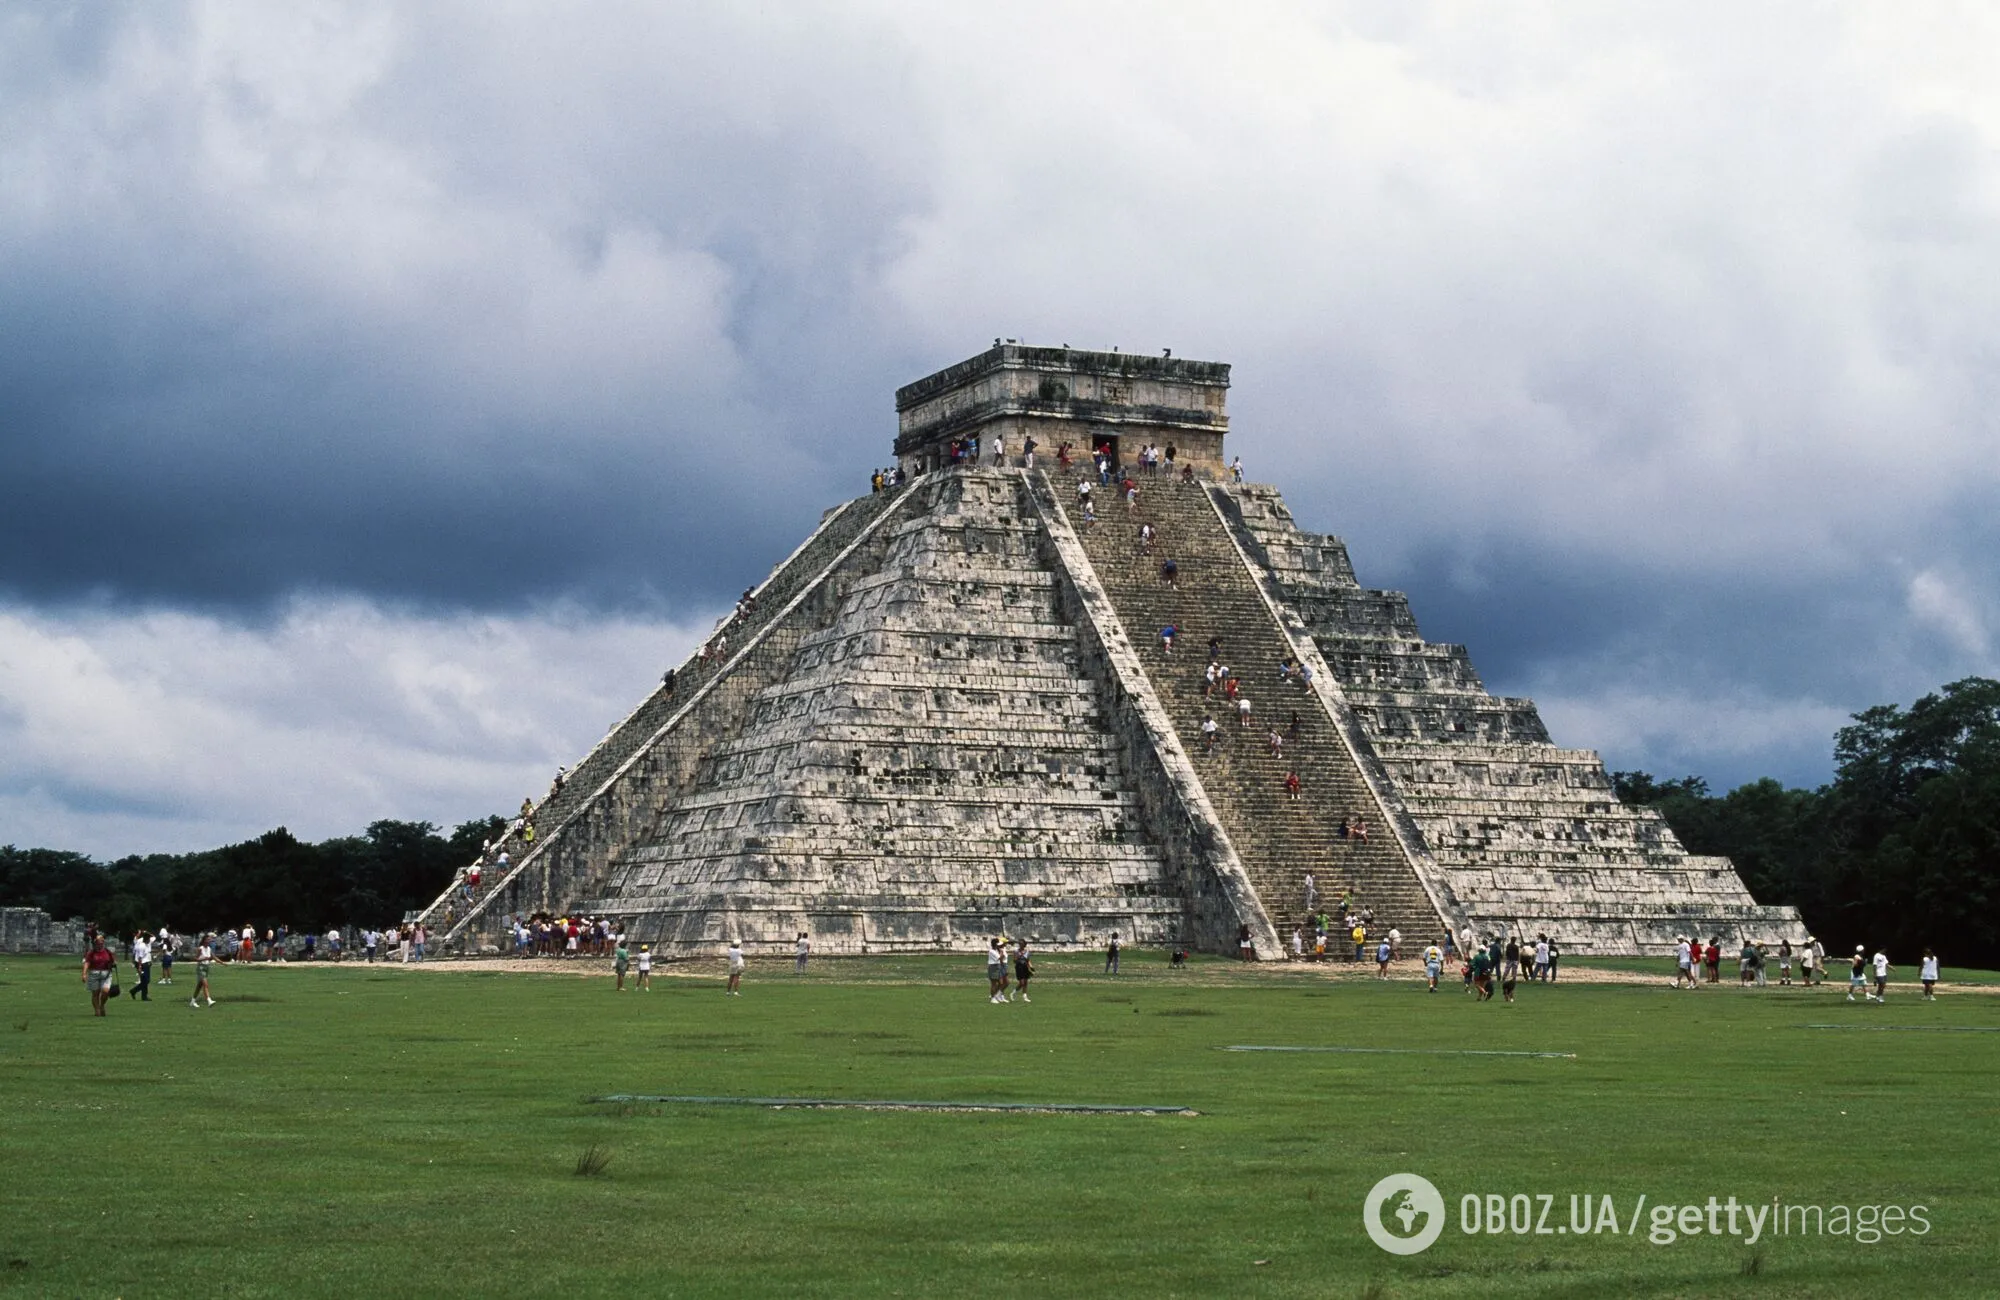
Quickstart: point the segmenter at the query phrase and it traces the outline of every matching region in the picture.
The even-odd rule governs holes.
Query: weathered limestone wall
[[[1035,347],[1008,343],[920,379],[897,390],[898,432],[895,448],[900,464],[913,473],[942,468],[952,439],[977,435],[985,446],[997,435],[1015,452],[1030,434],[1050,456],[1065,441],[1085,453],[1100,437],[1118,439],[1122,456],[1129,461],[1141,442],[1176,445],[1178,463],[1217,473],[1222,467],[1229,366],[1220,363],[1064,348]]]
[[[81,920],[57,921],[38,909],[11,907],[0,909],[0,953],[82,954],[86,924]]]
[[[907,513],[885,530],[882,558],[847,581],[826,624],[803,632],[783,667],[744,699],[741,731],[715,743],[632,849],[618,854],[606,885],[578,906],[630,918],[633,937],[672,950],[704,950],[736,937],[753,950],[786,951],[798,930],[810,932],[819,951],[966,950],[1001,931],[1042,945],[1099,944],[1114,930],[1127,942],[1165,943],[1181,936],[1185,909],[1177,881],[1150,840],[1097,686],[1079,660],[1075,630],[1060,611],[1058,578],[1045,561],[1041,528],[1014,472],[970,471],[926,477]]]
[[[450,926],[440,947],[494,940],[509,915],[568,909],[580,895],[593,892],[620,853],[651,825],[661,805],[692,785],[700,762],[712,747],[741,730],[747,698],[785,673],[802,636],[832,619],[850,580],[872,571],[881,558],[883,523],[907,505],[908,490],[857,499],[829,513],[818,530],[757,588],[757,613],[731,628],[731,646],[717,662],[692,658],[679,668],[674,692],[659,688],[579,764],[562,794],[536,811],[539,841],[529,846],[516,831],[501,843],[514,859],[510,873],[496,877],[468,916],[457,907],[458,888],[448,888],[423,915],[435,932]]]
[[[1402,594],[1361,588],[1338,538],[1299,531],[1275,488],[1250,485],[1225,489],[1230,513],[1251,554],[1266,567],[1283,599],[1310,630],[1349,707],[1475,929],[1555,934],[1574,952],[1658,953],[1683,932],[1767,939],[1803,936],[1795,910],[1757,906],[1727,860],[1689,855],[1655,811],[1621,804],[1596,753],[1555,747],[1531,700],[1494,697],[1485,690],[1463,646],[1426,643]]]

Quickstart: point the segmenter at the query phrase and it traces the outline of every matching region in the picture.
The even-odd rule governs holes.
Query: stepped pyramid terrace
[[[833,507],[713,643],[609,732],[533,815],[534,841],[512,831],[471,905],[453,888],[422,915],[450,951],[500,943],[514,915],[576,913],[623,917],[633,940],[669,953],[710,953],[739,938],[750,952],[782,953],[806,930],[818,952],[965,951],[1002,932],[1047,948],[1119,941],[1235,952],[1245,933],[1258,960],[1279,960],[1308,914],[1303,877],[1314,875],[1322,910],[1347,893],[1418,945],[1449,929],[1555,935],[1568,953],[1660,954],[1682,933],[1775,941],[1804,934],[1793,910],[1756,905],[1727,859],[1690,855],[1653,810],[1621,804],[1596,753],[1554,744],[1531,701],[1489,694],[1463,646],[1426,642],[1402,594],[1362,587],[1339,538],[1299,530],[1277,489],[1231,479],[1226,364],[1004,343],[898,390],[895,453],[905,481]],[[1248,723],[1207,679],[1213,641],[1251,705]]]

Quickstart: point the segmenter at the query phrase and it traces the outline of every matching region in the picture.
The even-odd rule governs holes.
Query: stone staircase
[[[763,684],[772,663],[788,660],[797,635],[773,637],[780,624],[798,616],[795,607],[910,490],[903,488],[859,497],[831,510],[804,543],[777,566],[753,592],[753,611],[728,619],[716,630],[727,637],[727,649],[710,657],[700,648],[676,669],[673,692],[660,685],[569,772],[562,787],[533,810],[534,842],[527,841],[517,820],[492,851],[506,850],[511,860],[504,876],[489,868],[480,896],[468,906],[462,903],[462,875],[416,917],[434,934],[430,946],[438,953],[465,946],[481,930],[495,930],[506,916],[562,903],[588,891],[589,879],[552,880],[558,857],[573,865],[593,856],[578,850],[588,822],[605,818],[615,789],[632,783],[633,769],[672,733],[682,733],[681,762],[655,761],[639,776],[645,786],[685,784],[704,747],[742,725],[741,696]],[[649,818],[657,811],[620,808],[612,819]],[[599,853],[589,874],[600,874],[609,862]],[[587,838],[601,842],[603,827]],[[619,802],[631,803],[631,790]]]
[[[1280,683],[1278,665],[1292,653],[1290,642],[1272,615],[1204,486],[1155,475],[1140,479],[1136,511],[1115,500],[1102,500],[1095,525],[1083,527],[1072,479],[1057,482],[1057,494],[1179,734],[1270,918],[1287,944],[1294,925],[1307,924],[1302,879],[1308,871],[1317,879],[1320,907],[1331,912],[1346,888],[1375,913],[1377,928],[1398,927],[1409,944],[1428,940],[1444,926],[1436,908],[1383,817],[1355,759],[1316,694],[1294,682]],[[1221,657],[1252,702],[1253,725],[1239,730],[1232,706],[1203,694],[1211,637],[1221,641]],[[1272,724],[1285,731],[1296,716],[1300,736],[1286,741],[1282,757],[1272,756],[1266,738]],[[1200,723],[1211,713],[1221,728],[1221,743],[1205,756]],[[1342,820],[1359,817],[1369,825],[1366,842],[1339,838]],[[1289,801],[1282,780],[1293,769],[1302,779],[1302,801]],[[1181,629],[1172,653],[1165,652],[1157,632],[1169,622]],[[1138,529],[1149,521],[1158,533],[1150,553],[1141,554]],[[1179,567],[1177,587],[1167,587],[1159,568],[1170,557]],[[1116,484],[1097,490],[1100,498],[1116,497]]]

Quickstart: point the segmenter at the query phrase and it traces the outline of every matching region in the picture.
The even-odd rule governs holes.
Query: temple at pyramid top
[[[1114,465],[1123,462],[1145,442],[1175,449],[1175,463],[1218,472],[1223,468],[1230,366],[1226,363],[1018,344],[1009,341],[897,389],[898,435],[894,449],[903,468],[915,474],[955,463],[954,446],[1000,437],[1011,448],[1031,437],[1051,456],[1064,443],[1092,452],[1108,444]]]

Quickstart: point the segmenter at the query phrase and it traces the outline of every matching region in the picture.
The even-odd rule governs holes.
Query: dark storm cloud
[[[830,504],[856,490],[893,431],[880,353],[841,320],[909,189],[887,168],[790,113],[779,126],[694,111],[721,73],[683,83],[716,52],[696,29],[646,77],[593,78],[589,65],[520,81],[523,60],[556,59],[579,35],[514,25],[481,40],[452,23],[371,37],[366,16],[311,55],[326,65],[299,88],[283,65],[298,31],[236,32],[239,64],[203,67],[201,24],[135,12],[91,24],[54,12],[15,16],[14,62],[43,72],[15,89],[9,116],[45,132],[9,158],[34,193],[12,207],[0,276],[0,417],[17,505],[0,520],[0,584],[39,601],[106,589],[153,600],[258,605],[304,585],[487,606],[564,592],[610,602],[711,596],[757,576]],[[152,58],[170,61],[165,77],[137,71]],[[633,22],[656,49],[666,32]]]

